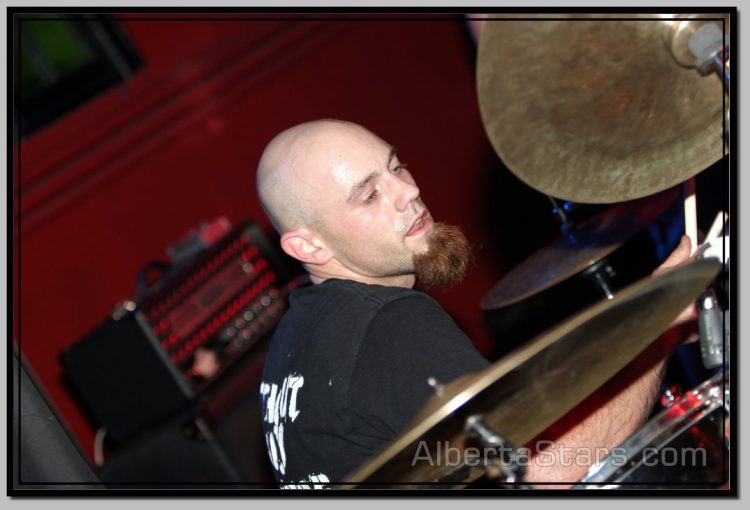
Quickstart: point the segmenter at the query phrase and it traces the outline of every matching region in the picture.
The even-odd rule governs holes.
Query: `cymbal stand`
[[[582,273],[585,277],[592,281],[606,299],[611,299],[614,297],[611,287],[611,279],[616,274],[608,259],[606,258],[593,264]],[[552,212],[554,216],[560,224],[560,230],[563,236],[572,236],[576,235],[572,231],[573,223],[570,221],[569,214],[578,207],[574,202],[568,201],[559,204],[557,200],[551,196],[547,195],[552,205]]]
[[[713,287],[710,287],[699,296],[697,303],[701,354],[704,366],[708,369],[713,369],[728,364],[729,352],[729,334],[730,312],[729,308],[722,310]],[[695,257],[699,258],[714,257],[723,262],[725,274],[729,271],[730,262],[729,255],[729,237],[718,237],[720,230],[713,227],[709,233],[716,232],[716,237],[707,238],[707,241],[696,250]],[[724,213],[720,212],[715,223],[722,217]]]
[[[611,288],[611,278],[615,276],[616,272],[609,262],[608,258],[604,258],[589,267],[581,274],[593,282],[598,289],[602,292],[603,296],[607,299],[613,299],[614,295]]]
[[[713,289],[709,287],[698,299],[698,315],[701,355],[704,365],[708,369],[718,368],[725,363],[725,346],[728,346],[729,334],[728,321],[729,311],[722,312]]]
[[[526,467],[518,461],[518,449],[506,441],[494,430],[486,424],[481,415],[474,415],[467,418],[465,427],[468,434],[478,441],[484,453],[483,458],[487,460],[485,467],[488,478],[504,487],[520,489],[529,488],[526,484],[521,483],[526,472]]]
[[[726,364],[729,350],[729,310],[722,311],[720,307],[714,291],[710,287],[698,298],[700,345],[704,366],[709,369],[717,368]],[[724,94],[728,102],[730,79],[729,56],[729,46],[722,31],[716,24],[707,24],[700,27],[690,39],[688,45],[691,52],[696,56],[696,69],[702,76],[715,73],[722,79]],[[725,147],[729,144],[729,127],[727,122],[724,129]],[[728,104],[725,110],[725,119],[728,120]]]
[[[568,214],[572,212],[577,206],[574,202],[568,201],[563,202],[562,205],[558,204],[557,200],[551,196],[547,195],[552,205],[552,212],[555,218],[559,222],[562,235],[568,235],[572,227]]]

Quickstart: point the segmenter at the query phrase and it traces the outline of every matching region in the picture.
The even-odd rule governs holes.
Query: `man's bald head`
[[[353,123],[335,120],[319,120],[294,126],[277,135],[264,150],[257,172],[257,190],[262,206],[280,234],[280,244],[285,253],[301,262],[316,284],[332,277],[384,285],[413,286],[416,277],[425,286],[453,282],[463,273],[468,255],[468,244],[462,235],[441,224],[434,224],[414,179],[392,146],[365,128]]]
[[[363,127],[350,122],[329,119],[308,122],[291,127],[275,136],[264,150],[259,163],[256,179],[257,191],[262,207],[278,232],[283,233],[302,227],[310,227],[317,224],[317,206],[329,187],[324,174],[332,172],[334,166],[355,138],[375,135]]]

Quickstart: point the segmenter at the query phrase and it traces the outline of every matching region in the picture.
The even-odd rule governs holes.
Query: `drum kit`
[[[698,249],[689,261],[614,291],[608,283],[607,256],[663,213],[678,197],[678,184],[689,191],[693,177],[728,153],[729,21],[725,14],[635,15],[495,15],[485,23],[478,47],[477,82],[480,110],[490,142],[506,167],[527,185],[555,200],[597,204],[619,203],[581,224],[572,224],[563,216],[562,237],[538,250],[500,280],[480,303],[486,311],[522,301],[579,273],[592,277],[605,298],[544,332],[483,370],[446,384],[431,380],[435,393],[396,440],[348,477],[340,488],[465,488],[483,479],[501,488],[527,488],[523,447],[572,410],[656,342],[686,307],[697,304],[701,351],[706,367],[717,371],[709,380],[670,402],[608,456],[594,461],[583,479],[566,481],[575,488],[729,488],[729,364],[728,303],[723,311],[711,287],[728,273],[729,237],[714,236],[698,246],[696,232],[688,232]],[[695,206],[686,199],[686,230],[690,230]]]

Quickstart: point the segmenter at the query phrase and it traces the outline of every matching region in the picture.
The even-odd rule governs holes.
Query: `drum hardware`
[[[524,445],[536,437],[608,380],[647,347],[710,282],[718,272],[720,264],[711,258],[685,263],[621,289],[612,300],[601,301],[534,339],[480,372],[467,375],[442,387],[442,396],[433,395],[412,420],[408,428],[375,457],[345,478],[341,488],[353,488],[375,484],[379,487],[420,487],[459,472],[466,475],[461,481],[454,474],[452,483],[456,486],[467,485],[487,472],[481,464],[462,471],[453,466],[414,461],[421,447],[433,448],[437,444],[464,445],[480,436],[489,444],[498,444],[499,437],[505,445]],[[481,417],[480,421],[468,422],[471,417]],[[502,475],[502,465],[493,468]]]
[[[484,451],[490,451],[494,453],[487,459],[488,463],[484,467],[489,478],[500,485],[508,486],[512,485],[516,488],[524,488],[523,484],[519,485],[525,475],[526,468],[518,462],[518,449],[506,441],[486,423],[481,415],[474,415],[466,419],[466,432],[478,441]]]
[[[445,385],[439,383],[435,378],[431,377],[427,379],[428,385],[432,387],[438,397],[443,397],[445,393]]]
[[[656,415],[598,465],[594,465],[574,489],[609,488],[698,488],[702,486],[720,487],[727,482],[728,447],[729,435],[725,421],[729,411],[728,396],[728,371],[716,375],[698,387],[679,398]]]
[[[596,287],[600,290],[606,299],[613,299],[614,295],[611,288],[611,280],[616,274],[607,257],[595,263],[585,270],[582,275],[594,283]]]
[[[722,44],[723,35],[719,29],[714,25],[704,25],[695,35],[691,40],[691,49],[699,58],[699,62],[696,68],[701,75],[706,75],[715,72],[722,80],[724,87],[725,93],[728,93],[730,80],[729,57],[729,47]],[[706,29],[712,29],[710,45],[703,47],[697,45],[702,43],[697,43],[694,49],[693,44]],[[711,46],[718,46],[715,50]]]
[[[548,198],[553,206],[551,211],[556,220],[560,223],[560,228],[562,235],[567,235],[570,231],[572,227],[572,224],[569,219],[568,214],[577,208],[577,204],[570,201],[566,201],[561,205],[559,205],[556,199],[548,195]]]
[[[667,38],[667,45],[677,63],[685,67],[694,67],[700,75],[705,76],[709,74],[716,73],[722,80],[725,92],[729,90],[730,75],[729,62],[729,46],[726,40],[721,20],[684,19],[672,24],[672,29]]]
[[[725,373],[724,396],[724,405],[727,415],[730,411],[730,393],[729,376],[728,369]],[[727,433],[728,435],[728,430]]]
[[[612,299],[613,295],[611,288],[611,280],[616,274],[609,261],[606,258],[596,262],[583,271],[582,275],[593,283],[602,293],[606,299]],[[554,197],[548,196],[552,206],[552,213],[555,218],[560,224],[560,231],[563,236],[576,236],[572,230],[574,226],[568,215],[578,207],[574,202],[568,201],[564,201],[561,206]]]
[[[728,309],[726,309],[723,314],[724,324],[724,336],[725,340],[724,349],[725,365],[728,365],[728,361],[730,358],[730,349],[731,343],[730,341],[731,337],[730,333],[731,315],[731,311]],[[727,402],[729,402],[728,393],[727,394]],[[728,391],[728,384],[726,390]]]
[[[481,306],[484,310],[501,308],[520,301],[547,289],[591,267],[611,254],[637,233],[663,215],[678,198],[680,190],[673,188],[651,196],[618,204],[580,223],[570,226],[567,232],[534,253],[506,274],[482,299]],[[613,276],[604,263],[600,266],[604,271],[599,274],[611,294],[611,286],[607,280]],[[595,282],[597,269],[592,269]],[[556,208],[564,212],[566,205]],[[556,206],[555,198],[550,197],[551,202]],[[608,293],[600,286],[605,297]],[[568,205],[568,212],[574,210]]]
[[[675,383],[666,388],[663,389],[661,395],[659,399],[659,405],[663,408],[665,408],[679,400],[683,395],[684,393],[680,385]]]
[[[728,335],[725,335],[722,313],[713,290],[709,288],[701,294],[698,300],[698,315],[701,355],[704,365],[708,370],[722,366],[725,362],[724,351],[724,346],[728,341]]]
[[[697,301],[701,357],[704,365],[708,369],[714,369],[726,364],[729,351],[729,310],[722,310],[715,291],[711,288],[707,288],[699,297]],[[696,250],[695,258],[714,258],[722,262],[727,272],[729,264],[729,236],[716,236],[710,238]],[[713,225],[711,229],[712,233],[719,232]]]

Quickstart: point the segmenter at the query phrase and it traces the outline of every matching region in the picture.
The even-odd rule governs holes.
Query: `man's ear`
[[[327,263],[333,256],[332,252],[317,238],[311,232],[304,228],[300,228],[283,234],[280,240],[281,247],[288,255],[306,264],[321,265]]]

